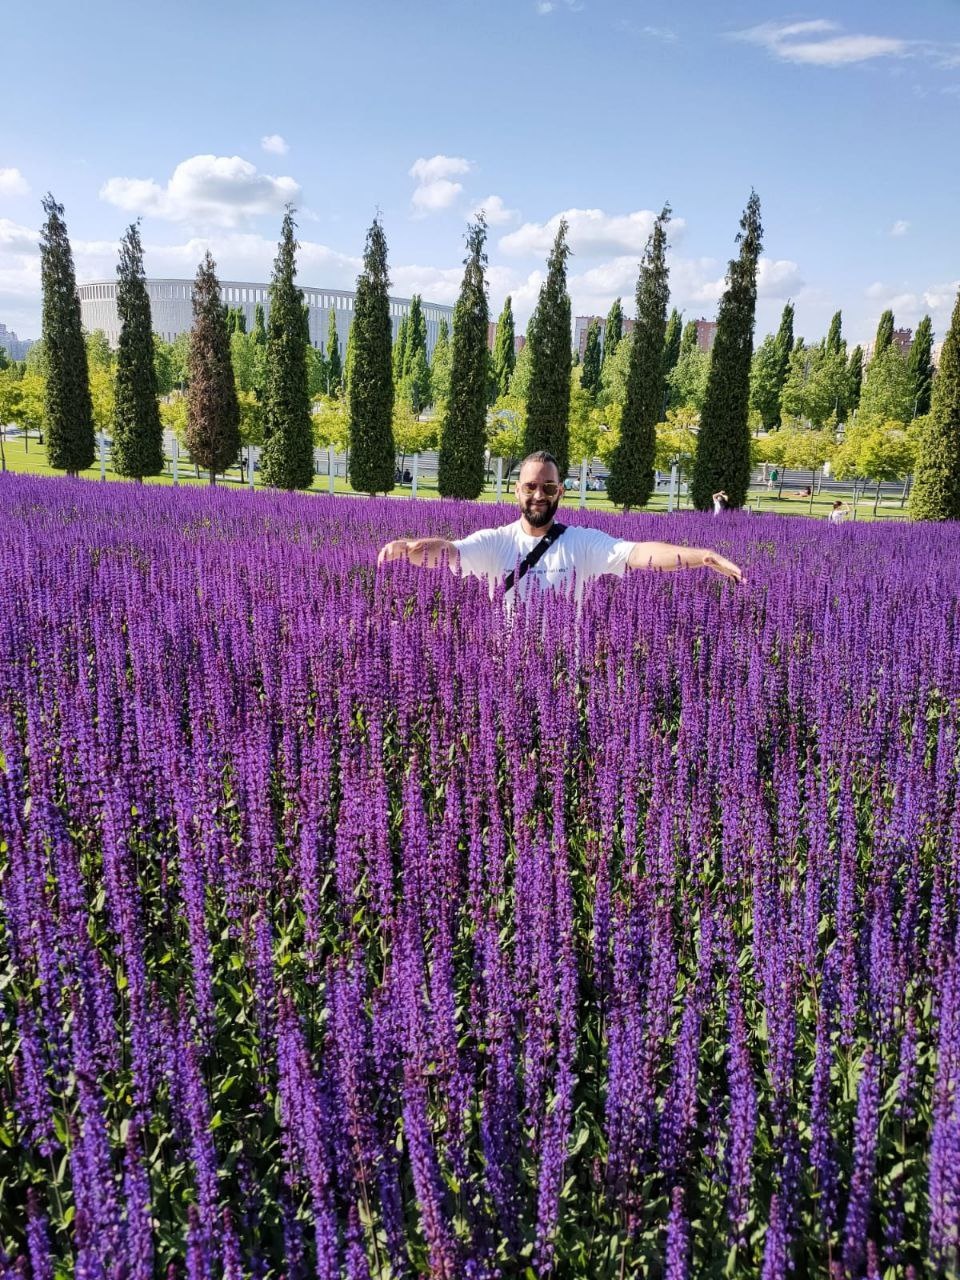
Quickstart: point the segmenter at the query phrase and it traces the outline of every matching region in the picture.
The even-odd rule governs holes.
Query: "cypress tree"
[[[337,326],[335,309],[331,308],[328,315],[328,331],[326,349],[326,366],[328,394],[338,395],[340,390],[343,379],[343,370]]]
[[[493,363],[498,397],[507,395],[516,360],[515,341],[515,328],[512,310],[512,298],[508,295],[497,323],[497,327],[493,357]]]
[[[847,403],[851,413],[859,406],[862,388],[863,376],[863,348],[858,344],[851,353],[847,368]]]
[[[307,315],[301,290],[295,284],[297,243],[292,209],[288,207],[285,213],[270,288],[270,310],[266,356],[267,365],[263,421],[264,444],[261,465],[261,477],[267,485],[288,490],[310,488],[313,482],[313,428],[308,380],[307,353],[310,344]]]
[[[838,310],[832,317],[825,343],[825,354],[840,354],[842,347],[842,338],[841,334],[842,318],[842,313]]]
[[[403,357],[403,374],[402,381],[405,394],[408,398],[413,412],[418,416],[430,399],[429,367],[426,354],[427,340],[426,321],[423,313],[421,295],[415,294],[412,299],[407,326],[406,342]]]
[[[394,488],[395,453],[392,423],[394,388],[392,373],[392,330],[389,305],[389,283],[386,240],[379,220],[375,220],[367,234],[363,271],[358,278],[353,323],[350,334],[352,353],[348,345],[348,388],[350,431],[350,480],[354,489],[371,494],[390,491]]]
[[[265,394],[266,386],[266,372],[267,364],[266,360],[267,338],[263,304],[257,303],[255,309],[255,319],[251,340],[254,348],[253,363],[253,388],[258,402],[262,402]]]
[[[697,326],[696,321],[691,320],[684,327],[682,333],[678,361],[686,356],[697,347]]]
[[[602,352],[604,365],[614,355],[623,333],[623,318],[621,298],[617,297],[613,302],[606,318],[603,337]]]
[[[682,336],[682,321],[680,313],[677,309],[673,308],[667,323],[664,344],[663,372],[665,379],[676,365],[679,358]]]
[[[163,430],[159,412],[158,392],[150,304],[146,289],[142,247],[138,223],[134,222],[128,229],[121,243],[117,290],[117,307],[121,324],[117,354],[112,458],[114,470],[119,474],[142,481],[143,476],[159,474],[163,469]]]
[[[411,302],[408,324],[407,341],[404,356],[404,376],[409,378],[418,352],[422,352],[425,361],[427,344],[426,320],[423,313],[421,296],[414,293]]]
[[[742,507],[746,500],[750,477],[750,433],[748,418],[752,344],[755,315],[757,266],[762,244],[759,197],[752,191],[740,224],[740,255],[729,263],[726,290],[720,302],[716,335],[697,444],[691,487],[694,504],[700,511],[712,508],[712,492],[723,489],[728,495],[731,507]]]
[[[406,366],[406,355],[409,332],[409,318],[404,315],[399,324],[396,339],[392,347],[392,371],[394,384],[399,387],[403,379]]]
[[[48,193],[42,203],[47,219],[41,231],[42,337],[46,368],[44,399],[44,429],[50,466],[74,475],[93,465],[95,450],[94,428],[86,349],[82,333],[80,307],[71,248],[63,216],[64,208]]]
[[[600,328],[598,320],[594,317],[589,324],[581,374],[581,386],[594,396],[599,392],[601,383],[601,349]]]
[[[449,327],[446,319],[442,318],[439,324],[437,341],[434,348],[431,365],[431,387],[434,404],[447,401],[449,397],[451,369],[451,356],[449,336]]]
[[[958,292],[950,326],[944,342],[936,377],[933,383],[930,413],[920,438],[914,488],[911,498],[911,514],[915,519],[936,520],[960,520],[960,292]]]
[[[235,309],[235,320],[234,331],[241,334],[246,334],[246,315],[244,311],[240,306]]]
[[[528,327],[528,344],[531,349],[531,373],[528,393],[524,448],[525,454],[545,449],[557,459],[562,479],[567,473],[569,454],[569,411],[571,355],[571,304],[566,288],[566,264],[570,251],[567,241],[568,223],[562,218],[548,263],[547,278],[540,291],[537,305]]]
[[[776,423],[782,426],[782,398],[789,368],[790,357],[794,347],[794,325],[795,307],[789,300],[784,306],[775,342],[777,357],[776,383],[777,389],[777,410]]]
[[[879,320],[871,359],[875,359],[882,354],[892,342],[894,326],[894,316],[892,310],[887,309],[882,314]]]
[[[487,391],[488,355],[487,347],[488,309],[484,272],[486,261],[485,245],[487,229],[482,211],[468,228],[466,243],[468,250],[460,293],[454,312],[450,392],[441,429],[438,465],[438,488],[441,496],[468,499],[477,499],[483,490]]]
[[[666,205],[656,221],[641,264],[636,291],[636,317],[628,371],[626,397],[621,420],[620,439],[611,457],[608,490],[611,501],[626,508],[646,505],[653,491],[656,426],[664,413],[664,351],[669,293],[669,274],[666,262],[666,229],[671,210]]]
[[[924,416],[930,411],[933,376],[931,359],[932,351],[932,325],[930,315],[925,315],[919,323],[909,352],[908,366],[914,398],[914,417]]]
[[[230,355],[230,341],[213,259],[208,250],[199,267],[193,289],[193,326],[189,335],[186,443],[194,462],[208,472],[211,486],[215,483],[215,477],[234,464],[240,449],[240,413]]]

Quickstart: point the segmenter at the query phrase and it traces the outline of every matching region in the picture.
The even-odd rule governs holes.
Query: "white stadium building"
[[[170,341],[192,328],[192,281],[187,279],[149,279],[145,281],[150,303],[153,329],[163,340]],[[310,341],[314,347],[325,349],[328,331],[328,317],[331,311],[335,313],[341,353],[345,352],[348,334],[353,318],[355,291],[301,287],[308,311]],[[113,348],[118,345],[120,325],[116,299],[116,280],[92,282],[78,285],[83,326],[87,332],[102,330]],[[246,282],[222,281],[221,298],[225,306],[245,312],[247,332],[253,329],[256,305],[263,305],[265,317],[269,321],[269,285]],[[422,307],[426,322],[428,359],[437,340],[441,320],[445,319],[452,332],[453,307],[423,302]],[[394,340],[401,322],[409,314],[411,299],[390,298],[390,308]]]

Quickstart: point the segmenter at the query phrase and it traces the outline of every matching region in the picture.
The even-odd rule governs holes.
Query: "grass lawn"
[[[778,499],[775,491],[769,493],[764,485],[751,488],[749,509],[788,515],[799,515],[825,519],[836,495],[826,492],[813,500],[812,509],[808,498],[799,498],[799,490],[791,497],[785,496],[791,491],[784,489],[784,496]],[[48,467],[45,447],[34,440],[27,443],[22,436],[16,436],[3,444],[7,471],[51,476],[63,474]],[[872,493],[860,499],[856,520],[889,519],[906,519],[906,508],[901,506],[900,497],[884,496],[874,518]],[[613,513],[618,510],[602,491],[587,493],[586,509]],[[209,482],[202,474],[199,479],[193,467],[181,461],[178,476],[179,484],[205,485]],[[435,477],[424,477],[419,480],[417,497],[434,500],[438,495]],[[218,483],[237,490],[247,489],[247,482],[236,468],[225,477],[218,477]],[[653,496],[646,510],[656,512],[667,512],[668,494],[662,490]],[[334,493],[351,496],[355,492],[344,477],[334,476]],[[164,474],[144,480],[149,484],[170,484],[174,481],[169,460]],[[328,493],[328,478],[323,474],[315,477],[312,492]],[[579,507],[579,493],[568,490],[565,504],[569,510]],[[495,502],[495,484],[489,484],[479,499],[485,502]],[[411,485],[398,485],[391,497],[411,497]],[[99,480],[101,472],[98,464],[80,474],[85,478]],[[112,472],[108,451],[105,479],[130,483]],[[503,488],[504,499],[513,504],[512,485],[505,482]],[[851,496],[847,492],[843,497],[852,506]]]

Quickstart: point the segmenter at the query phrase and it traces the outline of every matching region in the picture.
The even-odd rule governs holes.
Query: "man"
[[[741,568],[714,551],[653,542],[634,542],[616,539],[600,531],[578,526],[558,530],[554,517],[565,492],[555,458],[543,451],[529,455],[521,464],[515,490],[521,518],[503,527],[481,529],[456,542],[440,538],[400,539],[387,543],[379,553],[378,564],[405,557],[415,566],[434,567],[446,560],[452,572],[487,577],[492,593],[496,583],[510,577],[509,593],[525,596],[534,580],[542,587],[565,589],[575,576],[578,597],[586,580],[605,574],[622,576],[628,568],[670,571],[680,568],[710,568],[722,576],[741,581]],[[523,562],[551,534],[554,539],[522,576]]]

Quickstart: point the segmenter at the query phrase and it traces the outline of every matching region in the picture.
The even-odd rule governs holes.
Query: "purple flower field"
[[[480,582],[373,561],[387,538],[431,532],[451,537],[514,513],[467,504],[232,494],[0,476],[0,1277],[7,1280],[287,1277],[402,1279],[956,1276],[960,1238],[960,529],[909,525],[840,526],[767,516],[592,517],[590,523],[627,536],[713,545],[745,566],[742,587],[706,574],[635,574],[594,584],[581,608],[551,596],[506,616]]]

